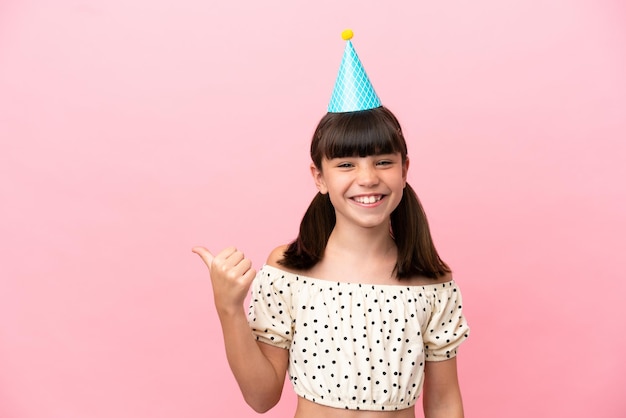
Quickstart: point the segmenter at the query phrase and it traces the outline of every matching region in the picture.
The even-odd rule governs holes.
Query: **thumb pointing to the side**
[[[192,251],[200,256],[206,265],[209,269],[209,272],[211,269],[211,264],[214,258],[213,254],[207,249],[203,247],[199,246],[197,246],[192,248]]]

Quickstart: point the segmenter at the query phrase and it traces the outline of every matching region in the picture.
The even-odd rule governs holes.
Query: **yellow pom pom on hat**
[[[341,33],[343,39],[347,41],[338,74],[335,83],[332,95],[328,107],[328,112],[333,113],[338,113],[351,112],[371,109],[379,107],[382,105],[370,81],[352,44],[353,30],[347,29]]]

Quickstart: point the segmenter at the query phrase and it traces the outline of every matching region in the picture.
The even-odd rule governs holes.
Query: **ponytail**
[[[284,258],[278,262],[286,267],[301,270],[307,270],[311,268],[321,260],[323,256],[325,248],[336,221],[336,217],[334,208],[331,203],[328,194],[322,194],[318,192],[312,201],[304,215],[300,225],[299,236],[288,247],[284,254]]]
[[[398,278],[405,278],[420,275],[435,279],[450,272],[450,268],[438,255],[431,236],[425,211],[412,187],[407,183],[401,200],[398,206],[391,214],[391,229],[398,251],[398,257],[396,267],[396,274]]]

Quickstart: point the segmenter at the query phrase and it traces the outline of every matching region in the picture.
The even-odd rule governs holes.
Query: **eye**
[[[375,161],[376,166],[385,168],[399,164],[401,161],[401,157],[399,153],[393,153],[389,154],[382,154],[376,156]]]
[[[342,163],[338,163],[337,166],[339,168],[350,168],[354,166],[355,165],[349,162],[340,162]]]

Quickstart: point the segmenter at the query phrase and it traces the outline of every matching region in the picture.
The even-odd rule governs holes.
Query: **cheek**
[[[341,179],[336,176],[328,176],[326,177],[325,177],[323,182],[324,186],[329,193],[331,194],[335,194],[342,193],[344,190],[344,185],[341,180]]]
[[[395,189],[400,188],[404,188],[404,186],[406,182],[406,177],[402,176],[400,172],[398,172],[391,174],[385,178],[385,182],[388,186],[389,187]]]

